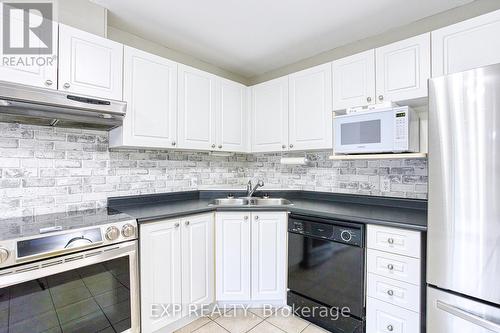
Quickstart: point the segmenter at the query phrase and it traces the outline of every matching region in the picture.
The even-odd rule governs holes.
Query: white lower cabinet
[[[404,230],[396,228],[367,225],[367,292],[366,315],[366,333],[421,333],[422,320],[421,309],[422,282],[421,272],[422,268],[421,253],[421,237],[420,232]]]
[[[218,301],[247,303],[268,301],[279,302],[284,302],[286,298],[286,227],[287,217],[285,212],[221,212],[216,214],[216,297]]]
[[[190,304],[208,305],[214,302],[214,280],[213,225],[214,221],[213,213],[200,215],[190,216],[180,219],[166,220],[140,225],[140,262],[141,284],[141,332],[155,332],[179,320],[188,314],[186,306]],[[165,309],[171,315],[162,315]],[[177,305],[179,310],[174,310]]]

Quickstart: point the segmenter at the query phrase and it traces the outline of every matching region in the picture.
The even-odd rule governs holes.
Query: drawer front
[[[367,282],[367,295],[382,301],[396,305],[415,312],[420,312],[420,287],[404,282],[380,276],[372,273],[368,273]]]
[[[418,313],[401,308],[381,301],[370,297],[367,297],[367,317],[366,321],[367,333],[420,333],[420,316]]]
[[[420,232],[388,227],[368,225],[367,230],[367,247],[369,248],[412,257],[417,258],[421,258],[421,236]]]
[[[405,282],[420,286],[421,275],[420,274],[420,260],[413,258],[389,253],[370,249],[367,249],[367,262],[368,272]]]

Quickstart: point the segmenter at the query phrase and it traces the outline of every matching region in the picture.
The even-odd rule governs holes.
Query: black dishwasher
[[[359,224],[292,214],[289,218],[288,227],[288,284],[287,303],[294,309],[296,314],[320,326],[333,332],[344,333],[359,333],[364,332],[365,305],[364,270],[365,261],[364,242],[364,226]]]

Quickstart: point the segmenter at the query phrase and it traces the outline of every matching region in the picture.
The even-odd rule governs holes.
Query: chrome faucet
[[[252,197],[254,193],[259,187],[263,187],[264,186],[264,182],[262,180],[258,180],[257,184],[253,187],[252,186],[252,182],[250,179],[247,184],[247,197]]]

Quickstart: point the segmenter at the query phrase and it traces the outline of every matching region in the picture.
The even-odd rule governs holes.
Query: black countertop
[[[108,206],[134,217],[140,224],[160,219],[172,218],[211,211],[275,211],[279,210],[304,215],[335,219],[366,224],[375,224],[423,231],[427,230],[427,201],[423,200],[378,197],[318,192],[289,190],[291,191],[267,191],[270,197],[283,197],[293,201],[293,206],[264,207],[248,206],[222,207],[210,206],[210,201],[214,198],[226,197],[230,193],[236,196],[243,196],[244,192],[232,191],[192,191],[138,196],[109,198]],[[264,194],[256,192],[256,196]]]

